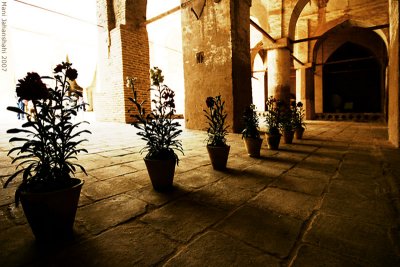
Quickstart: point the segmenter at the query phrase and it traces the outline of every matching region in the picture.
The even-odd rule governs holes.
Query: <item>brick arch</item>
[[[319,28],[315,31],[315,36],[323,36],[312,46],[311,50],[313,54],[313,58],[312,60],[313,64],[317,62],[318,53],[321,49],[322,44],[327,42],[330,38],[332,44],[327,49],[325,48],[322,60],[323,61],[318,63],[324,63],[334,51],[346,42],[351,41],[354,43],[359,44],[371,50],[372,51],[376,51],[376,56],[382,58],[387,58],[388,41],[386,36],[382,30],[377,30],[373,31],[365,30],[363,34],[368,34],[378,42],[373,42],[365,35],[365,40],[352,40],[352,38],[343,39],[335,42],[334,38],[338,35],[332,35],[334,36],[323,38],[329,33],[334,33],[335,31],[339,32],[347,29],[358,28],[362,30],[375,25],[368,22],[349,19],[347,16],[343,16],[343,17],[330,21],[324,24]],[[378,52],[385,52],[382,54],[377,54],[377,50],[381,50]],[[383,48],[380,42],[384,42],[383,43],[386,49]]]
[[[294,40],[295,36],[295,31],[297,22],[306,4],[312,0],[299,0],[294,7],[292,13],[290,17],[288,31],[287,35],[290,39]]]
[[[312,53],[312,61],[314,73],[314,85],[315,107],[315,112],[319,113],[323,112],[323,106],[322,102],[323,98],[323,69],[321,64],[325,63],[334,52],[346,42],[350,42],[361,46],[370,50],[377,59],[381,67],[382,82],[384,83],[384,71],[387,64],[388,58],[387,40],[383,33],[380,34],[368,29],[368,27],[373,26],[367,21],[356,21],[343,17],[326,23],[316,31],[316,36],[322,36],[311,49]],[[385,103],[382,103],[383,110],[385,113]],[[381,88],[384,88],[385,84],[381,84]],[[386,96],[382,96],[382,102]]]

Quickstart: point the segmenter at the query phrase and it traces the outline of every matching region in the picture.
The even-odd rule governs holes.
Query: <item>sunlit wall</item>
[[[12,1],[7,2],[7,71],[1,71],[1,90],[0,107],[3,112],[6,106],[15,104],[16,100],[15,91],[15,85],[18,79],[23,78],[27,72],[35,71],[42,75],[52,75],[52,71],[56,64],[66,60],[68,54],[69,60],[78,71],[79,75],[77,81],[79,85],[85,88],[91,84],[96,67],[97,57],[97,49],[96,0],[34,0]]]

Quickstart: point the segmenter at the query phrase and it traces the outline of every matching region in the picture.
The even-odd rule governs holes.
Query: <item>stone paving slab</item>
[[[355,262],[353,259],[329,252],[318,247],[308,245],[304,245],[300,247],[300,248],[294,261],[290,266],[295,267],[305,267],[303,266],[312,267],[322,267],[320,266],[329,267],[360,267],[371,266],[363,261],[363,263]]]
[[[52,259],[41,262],[42,266],[50,266],[52,262],[57,262],[57,266],[63,267],[80,266],[85,266],[108,267],[113,266],[117,267],[146,266],[153,266],[162,261],[169,255],[175,251],[177,244],[159,233],[140,223],[132,222],[134,223],[128,223],[88,240],[77,247],[72,247],[61,252]]]
[[[243,204],[256,195],[257,194],[253,191],[242,188],[231,186],[232,183],[229,183],[230,180],[225,179],[204,187],[190,195],[190,199],[192,199],[196,201],[204,204],[208,206],[216,207],[220,209],[229,211]]]
[[[226,213],[219,209],[202,205],[192,200],[184,198],[168,204],[143,216],[140,220],[154,228],[159,230],[167,235],[172,239],[182,242],[187,242],[195,235],[203,231],[220,220]]]
[[[15,186],[1,191],[0,198],[0,266],[114,266],[191,266],[340,266],[400,266],[400,203],[400,191],[394,187],[400,184],[400,154],[388,144],[384,125],[341,122],[326,122],[310,121],[303,140],[294,140],[293,144],[281,144],[281,150],[271,151],[263,144],[260,158],[248,158],[240,134],[228,134],[231,150],[226,171],[213,171],[205,147],[206,132],[185,130],[182,135],[185,152],[176,171],[173,190],[167,193],[153,191],[143,158],[138,152],[143,142],[138,140],[133,126],[114,123],[93,123],[90,129],[94,132],[86,146],[90,154],[80,156],[80,162],[88,169],[89,176],[77,175],[86,181],[81,195],[75,228],[75,241],[62,247],[51,248],[45,256],[34,240],[21,208],[14,208],[13,199]],[[0,168],[10,166],[10,158],[6,156],[9,138],[0,132]],[[4,183],[4,175],[0,179]]]
[[[213,231],[211,231],[206,233],[190,244],[178,254],[168,261],[164,266],[196,266],[201,267],[206,266],[210,267],[251,266],[269,267],[270,266],[280,266],[279,261],[275,258],[249,246],[240,241],[233,238],[225,234],[220,233]]]
[[[81,225],[91,233],[93,234],[97,234],[119,224],[127,221],[145,212],[146,210],[146,203],[140,200],[124,194],[115,197],[96,202],[93,204],[82,207],[77,212],[75,225]]]
[[[313,211],[319,204],[321,197],[313,196],[306,194],[284,190],[277,188],[267,188],[259,194],[248,204],[261,209],[264,209],[283,214],[295,217],[302,220],[306,220],[310,216]]]
[[[268,253],[276,256],[280,258],[284,258],[288,256],[297,239],[302,227],[303,221],[298,219],[276,213],[255,207],[246,205],[238,209],[229,217],[216,227],[216,229],[232,236],[250,245],[258,248]]]
[[[125,176],[119,176],[95,183],[91,183],[82,188],[82,194],[90,199],[95,200],[99,200],[123,193],[129,191],[138,189],[142,187],[134,182],[134,180],[124,175]]]
[[[313,222],[312,227],[304,236],[304,241],[315,245],[341,255],[347,256],[364,261],[373,266],[400,266],[400,259],[396,254],[388,234],[388,228],[365,223],[358,220],[331,215],[321,214]]]
[[[327,182],[321,181],[318,179],[305,179],[305,178],[288,175],[283,175],[270,184],[271,187],[276,187],[282,189],[303,193],[316,196],[321,196],[327,186]]]

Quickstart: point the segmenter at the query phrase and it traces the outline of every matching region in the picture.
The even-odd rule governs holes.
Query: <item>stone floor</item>
[[[81,196],[75,224],[75,240],[70,244],[51,247],[42,247],[37,245],[21,210],[13,204],[14,187],[0,189],[0,266],[233,266],[400,266],[399,202],[400,153],[387,142],[386,127],[380,124],[310,121],[303,140],[295,140],[292,145],[281,144],[279,151],[270,151],[263,145],[260,159],[247,157],[240,135],[230,134],[228,139],[231,149],[226,172],[214,171],[210,165],[205,146],[205,132],[185,130],[182,136],[185,152],[176,171],[174,192],[161,194],[153,191],[139,150],[143,144],[136,136],[134,126],[114,123],[92,123],[89,127],[93,132],[85,146],[90,153],[79,158],[88,171],[88,176],[79,175],[86,180]],[[2,182],[14,170],[7,155],[9,147],[6,130],[18,122],[0,122],[0,177]]]

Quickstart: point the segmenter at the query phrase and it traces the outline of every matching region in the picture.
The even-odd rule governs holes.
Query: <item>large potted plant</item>
[[[229,126],[226,123],[227,112],[224,109],[225,101],[222,100],[220,95],[213,97],[207,97],[206,102],[207,109],[203,110],[207,119],[208,123],[207,134],[207,149],[212,165],[215,170],[222,170],[226,169],[227,162],[230,149],[230,146],[226,144],[226,135],[228,134],[227,130]]]
[[[305,112],[304,114],[304,112],[303,103],[299,101],[299,102],[296,103],[295,110],[293,114],[293,120],[295,132],[295,135],[296,139],[302,139],[305,129],[306,125],[304,121]]]
[[[80,194],[84,181],[73,176],[78,168],[86,174],[84,167],[77,163],[77,155],[82,152],[88,152],[79,146],[87,139],[81,139],[80,134],[91,132],[87,130],[77,130],[79,125],[86,122],[73,122],[72,118],[77,115],[77,111],[85,104],[76,104],[75,98],[79,97],[78,92],[71,92],[69,82],[75,80],[78,74],[76,70],[71,67],[72,64],[63,62],[54,68],[54,77],[42,77],[34,72],[28,73],[25,78],[19,80],[16,89],[16,93],[20,100],[31,101],[33,107],[30,114],[26,113],[17,107],[7,107],[10,111],[24,114],[28,120],[20,127],[8,130],[7,133],[18,135],[11,138],[10,142],[16,145],[7,154],[13,158],[12,163],[17,163],[16,170],[5,182],[4,187],[8,186],[10,182],[17,178],[22,178],[22,181],[16,189],[15,196],[16,206],[21,202],[25,214],[37,241],[55,241],[72,238],[74,221]],[[49,88],[42,80],[47,79],[54,84],[54,88]],[[26,135],[22,138],[19,134]]]
[[[283,106],[281,101],[271,96],[266,102],[266,112],[265,121],[267,130],[265,134],[267,140],[268,148],[272,150],[278,150],[281,137],[280,130],[279,131],[282,118],[282,108]]]
[[[175,94],[173,90],[163,83],[164,79],[161,69],[155,67],[150,70],[152,85],[150,89],[155,91],[155,97],[152,101],[154,107],[147,113],[144,106],[145,101],[140,102],[137,98],[137,92],[134,87],[135,78],[127,77],[127,86],[131,88],[133,92],[133,98],[128,98],[136,106],[136,112],[133,116],[137,121],[133,123],[134,127],[138,129],[138,134],[147,143],[141,151],[142,154],[145,150],[147,153],[144,159],[150,178],[153,188],[157,191],[167,191],[171,189],[173,185],[173,181],[175,170],[175,165],[178,165],[179,158],[175,151],[183,152],[181,140],[177,139],[182,132],[180,123],[174,120],[175,108],[174,98]]]
[[[250,106],[246,107],[243,113],[243,119],[245,127],[242,132],[242,138],[244,141],[247,152],[250,157],[260,157],[260,151],[263,140],[260,136],[259,129],[259,120],[257,114],[255,110],[255,105],[251,104]]]

